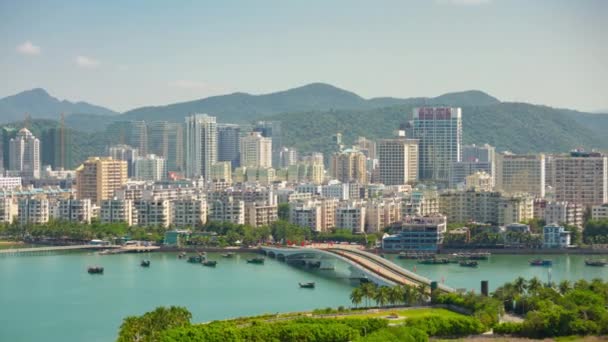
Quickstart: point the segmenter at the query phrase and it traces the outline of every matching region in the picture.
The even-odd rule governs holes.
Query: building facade
[[[185,118],[185,154],[186,176],[190,178],[197,178],[202,176],[205,180],[209,179],[210,175],[211,166],[217,162],[217,126],[215,117],[204,114],[196,114]]]
[[[127,181],[127,162],[120,160],[115,160],[111,158],[91,157],[80,166],[76,171],[76,193],[79,199],[91,199],[93,204],[98,204],[107,199],[113,198],[114,192],[122,187]]]

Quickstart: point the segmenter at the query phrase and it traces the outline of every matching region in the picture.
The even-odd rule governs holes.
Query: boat
[[[228,253],[222,254],[221,256],[225,258],[232,258],[235,254],[234,252],[230,252]]]
[[[142,260],[140,264],[140,266],[145,267],[150,267],[150,260]]]
[[[424,259],[419,261],[418,263],[422,264],[433,265],[442,264],[446,264],[450,263],[450,260],[446,258],[427,258],[429,259]]]
[[[217,261],[213,260],[206,260],[202,262],[202,264],[203,266],[214,267],[217,265]]]
[[[186,257],[186,253],[184,252],[182,252],[178,254],[178,258],[181,259]]]
[[[542,259],[535,259],[529,262],[530,266],[551,266],[552,264],[552,260]]]
[[[608,265],[608,261],[607,261],[604,259],[594,259],[596,260],[590,259],[586,259],[585,261],[585,265],[589,266],[602,267]]]
[[[89,266],[87,270],[89,274],[103,274],[104,270],[104,268],[100,266]]]
[[[459,264],[462,267],[471,267],[473,268],[478,267],[478,262],[473,260],[468,260],[470,261],[460,261]]]
[[[335,267],[333,266],[322,266],[324,267],[320,267],[319,270],[327,271],[331,271],[335,270]]]
[[[201,256],[197,255],[198,256],[190,256],[187,261],[190,263],[200,263],[204,260],[203,259]]]
[[[468,254],[468,259],[471,260],[488,260],[491,254],[487,252],[481,252],[479,253],[473,253],[469,255]]]
[[[247,263],[258,264],[264,264],[265,259],[261,257],[254,257],[256,258],[249,259],[248,258]]]
[[[308,288],[312,289],[315,288],[315,282],[306,282],[304,283],[300,282],[299,284],[300,288]]]

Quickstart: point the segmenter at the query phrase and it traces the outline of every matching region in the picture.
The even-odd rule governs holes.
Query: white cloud
[[[482,5],[490,3],[493,0],[436,0],[436,2],[442,4],[463,5],[468,5],[473,6],[478,5]]]
[[[25,42],[17,46],[16,49],[20,54],[34,56],[34,55],[38,55],[42,52],[40,47],[35,45],[31,42],[29,41],[25,41]]]
[[[203,89],[208,90],[212,87],[203,82],[188,80],[176,80],[168,83],[169,87],[185,89],[195,89],[199,90]]]
[[[76,64],[80,67],[83,68],[94,69],[100,66],[100,61],[97,60],[89,57],[83,56],[77,56],[75,59]]]

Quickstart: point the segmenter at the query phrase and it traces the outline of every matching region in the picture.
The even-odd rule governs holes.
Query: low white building
[[[91,223],[92,213],[92,207],[90,199],[65,199],[57,201],[54,205],[55,207],[53,211],[56,219],[72,222],[87,223]]]
[[[48,222],[50,218],[50,204],[48,199],[28,198],[23,198],[18,201],[18,220],[20,224],[43,224]]]
[[[22,186],[22,181],[21,177],[0,177],[0,188],[7,189],[14,189]]]
[[[168,200],[135,200],[133,204],[135,211],[135,215],[137,218],[137,225],[142,226],[154,226],[169,227],[171,224],[171,202]]]
[[[245,224],[245,202],[241,200],[235,200],[232,196],[228,196],[223,198],[219,198],[209,202],[209,220],[212,221],[225,222],[229,222],[237,224]]]
[[[134,214],[133,201],[131,200],[112,199],[102,201],[100,206],[99,213],[99,218],[102,223],[125,223],[130,226],[137,224],[137,216]]]
[[[601,220],[608,219],[608,203],[605,203],[600,205],[592,206],[591,214],[591,218],[594,220]]]
[[[355,233],[362,233],[364,232],[366,217],[366,209],[361,202],[352,201],[354,202],[347,202],[343,203],[336,208],[336,228],[348,229]]]
[[[543,248],[567,248],[571,243],[571,239],[570,232],[566,231],[564,227],[556,225],[548,225],[543,228]]]
[[[171,221],[174,226],[181,227],[193,227],[200,226],[206,223],[207,219],[207,204],[206,200],[196,199],[184,199],[180,200],[175,200],[171,202],[172,217]]]

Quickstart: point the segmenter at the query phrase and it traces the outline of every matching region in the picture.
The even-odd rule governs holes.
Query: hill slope
[[[510,150],[517,153],[536,152],[564,152],[578,147],[593,148],[608,148],[608,142],[596,131],[579,122],[580,118],[571,116],[570,111],[521,103],[499,103],[482,106],[462,106],[463,120],[464,143],[489,143],[501,150]],[[268,118],[283,121],[284,140],[286,144],[295,146],[304,152],[317,151],[330,152],[331,136],[337,132],[343,132],[345,144],[352,144],[359,135],[371,138],[381,138],[390,137],[392,133],[400,124],[410,120],[412,109],[417,104],[412,104],[362,111],[322,111],[276,115]],[[604,119],[608,120],[608,115]]]
[[[25,91],[20,93],[0,99],[0,122],[11,122],[23,119],[26,113],[35,118],[58,119],[61,113],[65,113],[66,115],[82,113],[104,115],[115,115],[117,113],[109,109],[84,102],[72,102],[65,100],[62,101],[50,95],[43,89],[39,88]]]

